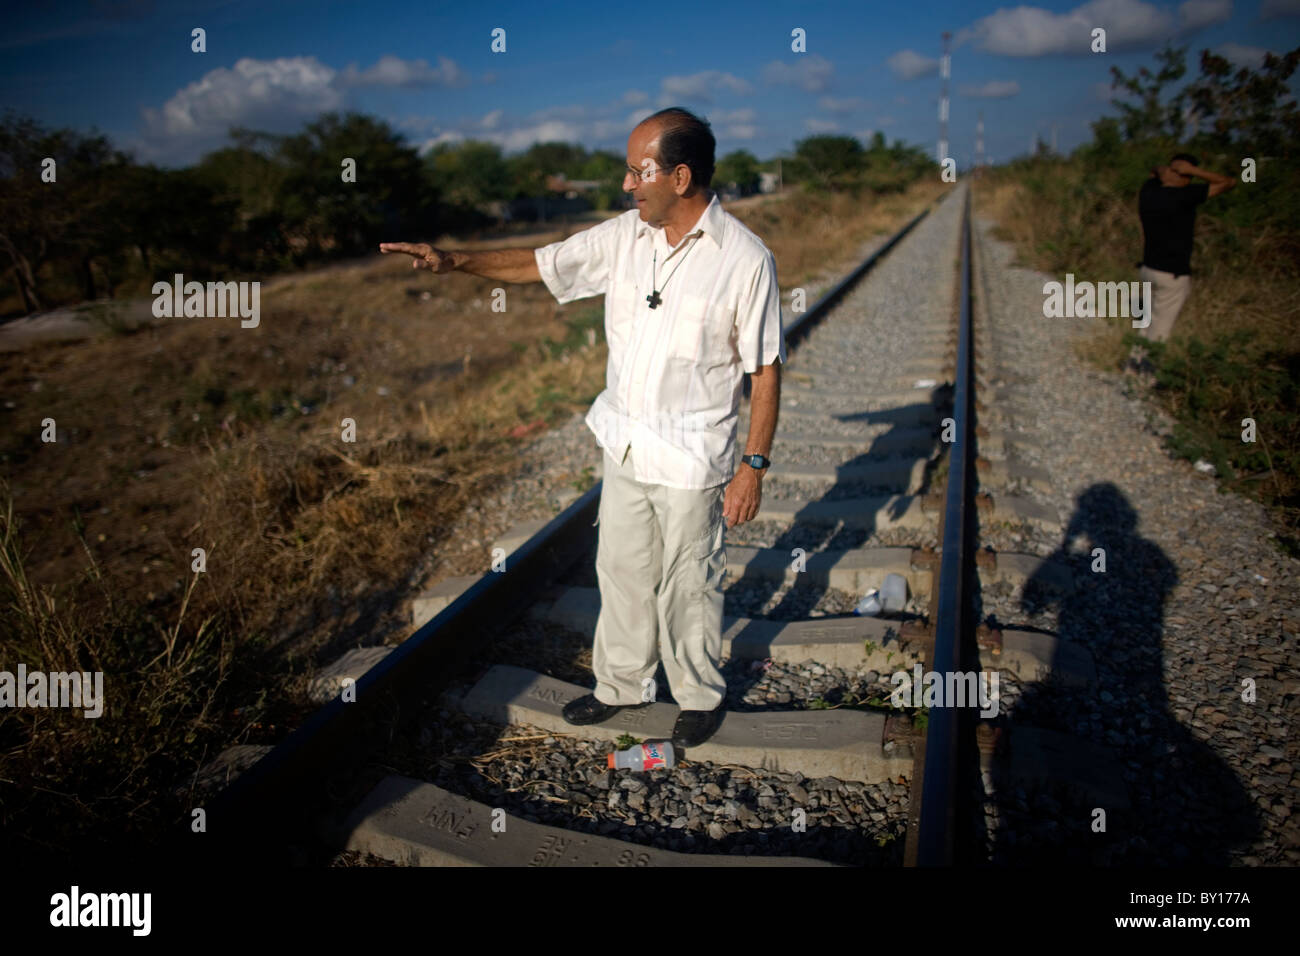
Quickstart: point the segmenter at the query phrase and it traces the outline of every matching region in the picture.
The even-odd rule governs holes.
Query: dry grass
[[[462,553],[482,571],[486,549],[449,539],[445,530],[516,471],[519,426],[547,427],[588,406],[604,384],[605,356],[598,301],[558,306],[542,285],[507,285],[508,312],[490,312],[492,281],[465,275],[438,278],[411,269],[407,257],[377,257],[264,284],[260,327],[243,330],[236,319],[181,320],[81,343],[44,345],[0,357],[0,387],[10,402],[0,463],[15,518],[6,524],[5,590],[14,602],[0,637],[3,665],[55,670],[116,647],[107,666],[111,714],[98,724],[15,713],[0,718],[0,780],[36,780],[81,795],[64,821],[71,829],[96,823],[95,787],[163,803],[172,785],[226,745],[277,740],[309,707],[299,695],[310,667],[365,639],[378,605],[391,610],[406,598],[407,577],[426,553]],[[738,213],[773,249],[784,289],[852,266],[861,240],[896,228],[946,187],[927,182],[902,195],[857,204],[846,197],[751,204]],[[165,752],[149,747],[121,766],[113,766],[113,737],[142,732],[155,720],[176,727]],[[45,807],[24,800],[0,802],[0,827],[24,832]],[[99,776],[79,777],[78,754],[91,738],[104,749]],[[41,444],[38,433],[45,418],[57,421],[58,443]],[[340,440],[345,418],[355,422],[355,444]],[[206,569],[193,573],[196,548],[205,549]],[[514,244],[540,245],[556,234]]]
[[[1211,200],[1197,218],[1191,289],[1167,345],[1147,345],[1156,369],[1154,397],[1177,421],[1168,445],[1172,453],[1191,460],[1204,458],[1214,465],[1224,488],[1253,495],[1271,506],[1279,524],[1278,546],[1289,553],[1300,553],[1300,422],[1296,414],[1296,364],[1300,351],[1300,288],[1294,280],[1300,243],[1293,223],[1266,200],[1238,196],[1239,206],[1229,207],[1232,197]],[[1108,185],[1119,180],[1114,171],[1104,174],[1081,161],[1055,161],[1001,171],[974,194],[978,210],[998,223],[995,235],[1014,243],[1023,264],[1059,277],[1068,272],[1093,281],[1134,281],[1143,244],[1135,193]],[[1133,340],[1127,320],[1111,319],[1074,345],[1079,358],[1108,371],[1118,370],[1130,354],[1124,338]],[[1259,438],[1253,444],[1240,440],[1243,417],[1257,421]]]
[[[1060,262],[1052,239],[1055,234],[1022,185],[1010,176],[986,176],[973,191],[972,202],[975,213],[994,222],[993,233],[997,238],[1014,244],[1017,265],[1049,272],[1057,270]],[[1121,365],[1129,351],[1123,343],[1124,329],[1120,324],[1107,324],[1090,337],[1075,339],[1071,347],[1076,357],[1099,368],[1114,369]],[[1109,222],[1111,233],[1118,231],[1119,223],[1113,220]]]
[[[835,194],[822,198],[798,196],[788,197],[781,203],[761,205],[740,211],[736,215],[771,247],[777,263],[780,286],[784,291],[830,274],[840,276],[858,261],[857,247],[872,237],[893,232],[926,204],[937,199],[952,187],[928,178],[915,183],[907,192],[857,200],[846,194]]]
[[[976,212],[997,222],[993,234],[1015,244],[1020,263],[1059,276],[1069,272],[1098,281],[1138,278],[1135,264],[1142,254],[1142,238],[1135,197],[1111,192],[1101,197],[1085,193],[1083,178],[1089,174],[1083,164],[1062,164],[1054,169],[1054,189],[1059,190],[1048,208],[1009,173],[989,178],[973,195]],[[1278,236],[1265,229],[1251,236],[1248,257],[1253,266],[1248,275],[1227,266],[1202,250],[1217,247],[1223,227],[1210,215],[1200,215],[1196,224],[1197,251],[1193,257],[1195,274],[1188,299],[1178,317],[1174,333],[1179,337],[1197,337],[1208,342],[1226,329],[1247,331],[1254,337],[1294,348],[1300,347],[1300,289],[1281,275],[1287,260]],[[1083,347],[1083,353],[1113,370],[1128,353],[1118,347],[1115,329],[1100,330],[1097,341]]]

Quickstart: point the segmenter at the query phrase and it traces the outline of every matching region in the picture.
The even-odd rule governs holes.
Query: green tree
[[[1120,122],[1127,140],[1165,138],[1180,141],[1185,131],[1184,108],[1186,96],[1184,91],[1166,99],[1165,88],[1186,74],[1185,56],[1187,48],[1167,46],[1155,54],[1160,66],[1154,73],[1145,66],[1139,68],[1135,75],[1127,76],[1117,67],[1111,66],[1112,87],[1121,90],[1121,95],[1136,97],[1137,103],[1127,103],[1119,99],[1111,99],[1112,104],[1120,111]]]
[[[884,134],[878,131],[873,136],[869,147],[862,155],[862,174],[860,178],[860,185],[875,192],[900,192],[920,176],[933,168],[934,164],[925,151],[897,140],[886,147]]]
[[[296,239],[298,260],[327,249],[337,255],[358,254],[369,249],[380,237],[402,227],[403,211],[429,214],[435,198],[426,170],[415,149],[409,146],[384,122],[356,113],[330,113],[307,125],[302,133],[284,138],[277,155],[288,171],[280,189],[279,206],[292,241]],[[342,176],[344,159],[356,160],[356,182],[344,182]]]
[[[820,135],[803,139],[796,144],[794,164],[797,176],[808,186],[814,189],[828,189],[834,191],[845,187],[855,181],[863,168],[863,149],[858,140],[850,136]]]
[[[209,188],[221,201],[232,203],[238,208],[240,221],[245,223],[277,208],[283,187],[290,170],[278,155],[285,137],[241,128],[234,128],[229,132],[234,145],[209,152],[193,168],[198,181]]]
[[[1112,160],[1118,157],[1123,148],[1121,131],[1119,121],[1114,117],[1104,117],[1090,124],[1093,132],[1093,141],[1085,147],[1084,152],[1098,159]]]
[[[731,186],[738,189],[742,195],[748,195],[757,191],[761,182],[759,161],[753,154],[745,150],[736,150],[722,157],[716,164],[713,184],[714,188]]]
[[[440,193],[447,201],[473,207],[492,201],[509,198],[508,167],[497,144],[475,140],[468,140],[456,143],[441,143],[425,156],[425,163]]]
[[[0,254],[7,259],[27,314],[45,307],[38,274],[45,262],[57,263],[88,299],[97,297],[101,290],[93,269],[97,258],[108,256],[120,240],[110,209],[113,185],[131,158],[113,149],[103,135],[84,136],[70,129],[48,130],[31,118],[8,112],[0,125]],[[54,160],[55,182],[41,180],[46,158]]]
[[[602,149],[592,153],[580,168],[578,179],[602,182],[590,197],[596,209],[605,210],[617,207],[623,195],[622,183],[625,171],[625,157]]]
[[[1204,49],[1201,56],[1201,76],[1184,91],[1199,119],[1207,125],[1204,140],[1213,147],[1224,150],[1237,146],[1248,146],[1258,155],[1292,157],[1300,140],[1300,114],[1288,84],[1300,61],[1300,47],[1280,57],[1270,53],[1266,55],[1261,69],[1256,71],[1243,67],[1233,72],[1227,60]]]
[[[512,198],[544,195],[546,191],[546,177],[562,174],[569,178],[580,178],[577,174],[589,157],[583,147],[561,142],[534,143],[529,149],[507,160],[511,185]]]

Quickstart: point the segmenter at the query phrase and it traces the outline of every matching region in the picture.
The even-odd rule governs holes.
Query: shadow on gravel
[[[1071,567],[1075,589],[1069,596],[1059,597],[1037,573],[1026,585],[1020,607],[1035,614],[1058,602],[1058,639],[1086,647],[1096,663],[1097,683],[1093,688],[1071,687],[1052,680],[1026,684],[1019,699],[999,719],[1005,726],[1004,740],[1014,754],[1018,728],[1040,728],[1074,736],[1067,749],[1055,756],[1079,775],[1069,787],[1026,782],[999,759],[993,776],[1000,824],[992,848],[992,862],[1018,864],[1102,863],[1128,865],[1228,865],[1234,848],[1253,841],[1260,824],[1247,792],[1231,768],[1207,744],[1195,738],[1170,711],[1164,673],[1164,606],[1178,579],[1175,566],[1160,548],[1137,533],[1137,513],[1121,490],[1111,483],[1098,483],[1081,493],[1063,539],[1051,559]],[[1227,712],[1246,709],[1231,673],[1204,689],[1206,703]],[[1105,747],[1119,764],[1110,766],[1123,780],[1099,779],[1097,766],[1089,767],[1083,740]],[[1105,571],[1094,571],[1094,550],[1104,549]],[[1105,811],[1105,832],[1095,832],[1097,808]],[[1086,548],[1075,549],[1076,540],[1086,541]],[[1119,799],[1096,796],[1107,791]]]
[[[836,467],[841,476],[848,469],[892,460],[910,465],[918,460],[932,461],[940,444],[938,428],[917,426],[917,413],[934,409],[934,405],[919,403],[891,409],[835,414],[837,420],[875,425],[888,424],[889,430],[874,438],[866,451]],[[872,522],[862,527],[801,524],[796,514],[796,526],[773,541],[773,549],[792,553],[797,547],[809,554],[823,550],[849,550],[863,547],[878,531]],[[805,618],[805,609],[817,603],[827,591],[822,585],[792,587],[765,616],[770,620],[799,620]],[[841,478],[818,500],[832,501],[865,495],[903,495],[906,488],[886,484],[864,490],[859,480]],[[761,576],[747,574],[730,583],[728,587],[741,587],[753,596],[753,605],[765,605],[782,587],[781,583]],[[930,471],[926,472],[926,484],[919,493],[927,492]],[[946,413],[941,406],[936,417]],[[927,439],[923,431],[931,432]]]

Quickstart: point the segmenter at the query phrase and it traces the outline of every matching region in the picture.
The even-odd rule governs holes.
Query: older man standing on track
[[[511,282],[542,281],[561,304],[604,293],[608,362],[605,388],[585,418],[605,453],[598,527],[597,569],[602,605],[593,645],[594,692],[566,705],[565,720],[578,725],[603,722],[625,707],[646,707],[660,661],[680,710],[672,738],[678,748],[697,746],[712,736],[723,721],[725,682],[718,668],[722,645],[724,528],[752,520],[759,511],[762,479],[777,422],[781,365],[786,359],[774,257],[761,240],[721,206],[711,186],[716,142],[707,124],[686,110],[670,108],[646,118],[630,133],[623,189],[633,194],[637,208],[548,246],[483,252],[444,252],[422,244],[384,243],[380,251],[416,255],[414,265],[440,273],[458,270]],[[735,467],[736,435],[744,372],[751,376],[751,420],[741,466]]]

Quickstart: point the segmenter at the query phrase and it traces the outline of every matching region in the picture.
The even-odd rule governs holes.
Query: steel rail
[[[974,432],[973,421],[974,379],[971,302],[971,231],[969,187],[965,195],[960,240],[961,256],[960,275],[959,326],[953,408],[955,439],[951,446],[945,500],[933,648],[929,669],[945,678],[961,670],[963,647],[969,643],[974,503]],[[946,866],[954,863],[960,713],[950,700],[945,705],[929,709],[914,862],[920,866]]]

